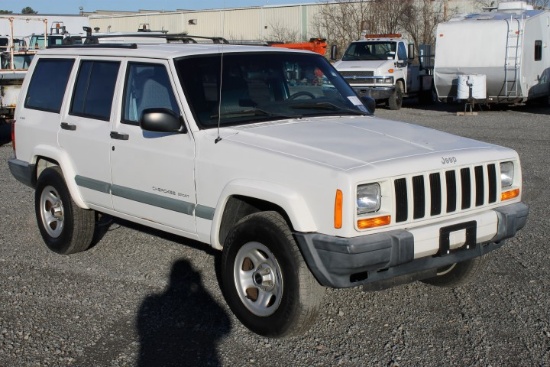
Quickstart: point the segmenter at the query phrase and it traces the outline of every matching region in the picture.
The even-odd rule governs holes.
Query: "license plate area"
[[[441,256],[447,255],[452,252],[470,249],[476,245],[477,235],[477,221],[470,221],[440,228],[439,245],[439,250],[438,255]],[[464,244],[455,249],[451,249],[451,235],[456,239],[457,236],[464,236]]]

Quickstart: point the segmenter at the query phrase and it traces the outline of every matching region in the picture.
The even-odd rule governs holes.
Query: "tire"
[[[39,229],[42,237],[49,249],[57,253],[67,255],[87,250],[92,244],[95,228],[96,217],[94,210],[86,210],[79,207],[73,202],[59,167],[52,167],[44,170],[38,178],[35,194],[35,212]]]
[[[421,280],[423,282],[430,285],[442,287],[448,287],[450,288],[464,285],[472,281],[477,275],[479,271],[483,268],[485,261],[485,257],[476,257],[476,258],[453,264],[443,268],[439,268],[437,272],[438,276]]]
[[[221,288],[227,303],[242,324],[257,334],[268,337],[285,337],[303,334],[315,321],[325,289],[318,283],[309,270],[287,224],[281,215],[275,212],[261,212],[248,215],[238,222],[228,235],[223,249],[221,263]]]
[[[388,108],[391,110],[399,110],[402,106],[404,90],[403,85],[401,81],[398,81],[396,84],[394,93],[392,95],[388,100]]]

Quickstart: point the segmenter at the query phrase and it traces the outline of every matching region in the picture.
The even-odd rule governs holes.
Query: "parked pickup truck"
[[[377,118],[323,56],[311,52],[266,47],[213,44],[149,44],[121,43],[62,46],[39,51],[32,61],[17,104],[14,127],[14,154],[8,163],[14,178],[35,189],[35,211],[38,227],[47,247],[60,254],[74,254],[92,246],[99,216],[110,215],[199,241],[220,251],[220,287],[230,308],[244,325],[256,333],[271,337],[294,335],[307,331],[318,313],[325,287],[366,287],[377,289],[418,279],[439,286],[453,286],[470,279],[482,265],[483,255],[500,247],[525,225],[529,209],[522,202],[522,174],[518,154],[510,149],[417,126]]]

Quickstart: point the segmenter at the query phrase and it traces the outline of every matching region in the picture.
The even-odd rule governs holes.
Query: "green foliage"
[[[12,11],[4,10],[0,10],[0,14],[12,14]]]
[[[22,15],[23,14],[38,14],[38,12],[33,10],[31,7],[26,7],[21,10]]]

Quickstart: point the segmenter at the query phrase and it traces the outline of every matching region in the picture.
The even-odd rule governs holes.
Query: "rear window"
[[[24,104],[26,108],[35,109],[43,111],[59,113],[60,111],[70,74],[74,63],[74,59],[39,59],[31,79]]]

